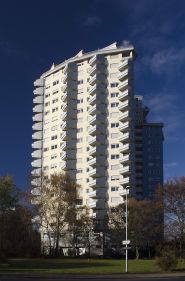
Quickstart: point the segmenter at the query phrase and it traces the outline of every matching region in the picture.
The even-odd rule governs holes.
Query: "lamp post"
[[[129,186],[126,186],[126,188],[122,190],[122,195],[125,196],[126,196],[125,205],[125,241],[122,242],[125,247],[125,271],[127,274],[128,270],[128,244],[130,244],[130,241],[128,239],[128,198],[129,190]]]

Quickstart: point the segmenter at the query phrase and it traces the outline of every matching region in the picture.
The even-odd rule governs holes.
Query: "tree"
[[[10,176],[3,176],[1,177],[0,178],[0,258],[3,259],[6,257],[7,253],[8,242],[6,234],[7,234],[7,230],[9,217],[10,213],[14,211],[13,210],[18,202],[18,198],[19,194],[18,190],[16,187],[12,177]]]
[[[143,200],[138,201],[134,198],[130,198],[128,206],[128,236],[131,241],[131,245],[135,247],[136,256],[137,260],[140,256],[140,250],[143,248],[148,248],[148,254],[150,258],[150,249],[151,245],[161,238],[163,227],[163,217],[162,212],[158,205],[155,201]],[[109,224],[111,231],[113,241],[116,241],[116,248],[117,246],[116,252],[120,248],[122,240],[125,240],[125,204],[120,204],[112,210],[109,216]]]
[[[164,201],[165,221],[165,231],[166,237],[178,239],[179,243],[179,247],[180,257],[183,258],[184,249],[185,223],[185,177],[179,177],[181,178],[177,178],[170,180],[168,180],[160,190],[160,191],[163,196]]]
[[[78,194],[79,186],[74,180],[73,182],[67,174],[59,173],[50,176],[50,179],[43,180],[40,190],[37,195],[34,195],[34,199],[33,201],[37,202],[38,212],[37,218],[40,225],[41,233],[43,234],[47,234],[47,239],[49,250],[49,254],[53,255],[58,256],[60,246],[62,239],[64,240],[67,232],[68,237],[70,235],[69,230],[72,223],[72,219],[76,218],[76,206],[79,196]],[[46,239],[44,243],[46,246]]]

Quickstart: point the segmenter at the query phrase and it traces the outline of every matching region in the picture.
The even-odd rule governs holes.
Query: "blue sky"
[[[30,172],[31,153],[33,81],[46,70],[50,67],[53,62],[59,63],[75,54],[82,49],[89,51],[106,46],[116,41],[122,45],[125,39],[135,45],[138,55],[135,66],[135,93],[145,96],[145,104],[153,108],[149,119],[157,121],[163,121],[165,125],[164,133],[165,137],[164,148],[164,170],[166,179],[171,177],[185,175],[185,60],[185,0],[170,0],[166,1],[156,0],[86,0],[50,1],[44,0],[20,1],[7,0],[0,3],[0,79],[1,83],[0,94],[0,175],[9,174],[13,175],[17,184],[24,189],[28,185],[27,178]]]

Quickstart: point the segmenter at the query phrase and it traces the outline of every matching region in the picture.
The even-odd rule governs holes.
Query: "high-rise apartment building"
[[[91,214],[97,222],[101,221],[106,214],[105,210],[122,202],[122,190],[129,186],[133,196],[140,199],[146,197],[152,198],[157,185],[163,181],[163,156],[162,148],[163,136],[161,123],[147,123],[146,116],[149,110],[142,106],[142,96],[134,96],[133,81],[133,68],[135,56],[134,46],[119,47],[114,43],[108,47],[87,53],[81,51],[75,56],[58,65],[54,65],[38,79],[34,83],[34,88],[33,127],[33,150],[32,175],[43,173],[48,176],[55,172],[66,172],[81,185],[80,196],[82,205],[87,205],[91,210]],[[36,181],[32,180],[33,186]]]

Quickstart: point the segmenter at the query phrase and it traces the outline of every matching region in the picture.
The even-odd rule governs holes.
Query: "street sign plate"
[[[124,240],[123,242],[122,240],[122,245],[126,245],[130,244],[130,240]]]

